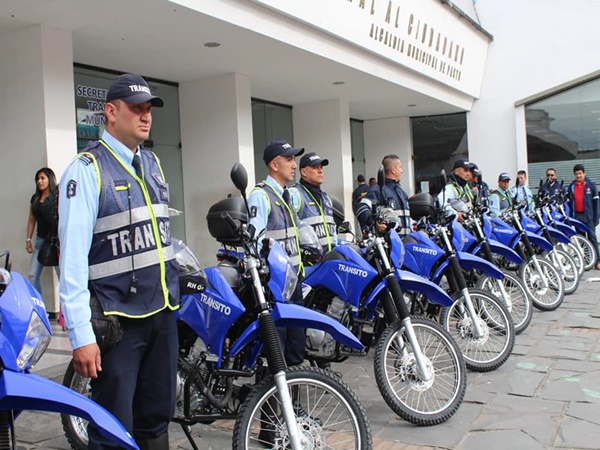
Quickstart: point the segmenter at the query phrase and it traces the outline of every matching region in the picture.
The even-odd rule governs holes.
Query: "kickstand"
[[[195,443],[194,439],[191,432],[191,427],[188,425],[182,423],[180,424],[185,434],[193,449],[194,450],[199,450],[199,448]]]

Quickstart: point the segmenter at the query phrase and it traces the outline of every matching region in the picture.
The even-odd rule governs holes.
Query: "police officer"
[[[493,217],[500,217],[505,210],[513,204],[513,197],[509,189],[509,184],[511,179],[508,173],[503,172],[499,174],[498,181],[498,188],[490,193],[490,215]]]
[[[527,181],[527,173],[523,170],[519,170],[517,173],[517,186],[510,187],[510,192],[513,199],[515,201],[518,203],[525,199],[527,205],[527,211],[533,210],[534,206],[534,200],[532,192],[529,187]]]
[[[401,179],[403,172],[402,164],[400,159],[396,154],[391,154],[384,157],[382,161],[385,175],[385,181],[382,189],[377,185],[372,186],[367,194],[364,198],[369,200],[371,204],[376,204],[386,206],[394,210],[400,221],[396,229],[400,236],[406,236],[411,232],[408,196],[401,186]],[[356,214],[358,220],[363,230],[367,229],[371,224],[371,210],[363,200],[357,209]],[[386,226],[377,224],[379,231],[383,231]]]
[[[538,195],[545,194],[549,195],[552,200],[556,199],[561,193],[567,194],[567,187],[562,185],[562,182],[558,182],[556,172],[554,168],[548,168],[546,171],[546,180],[542,185],[539,190]]]
[[[169,448],[167,428],[174,413],[178,346],[174,311],[179,305],[178,269],[170,239],[168,209],[168,189],[158,159],[152,152],[141,149],[140,145],[148,138],[152,122],[152,107],[163,107],[163,100],[152,94],[146,81],[140,75],[124,74],[115,79],[108,90],[105,107],[106,128],[100,141],[91,142],[72,162],[62,177],[59,196],[59,234],[61,245],[60,265],[61,275],[59,292],[73,353],[74,370],[82,376],[91,378],[92,399],[114,414],[133,436],[142,449],[165,450]],[[88,428],[90,449],[115,448],[90,424]]]
[[[454,199],[458,199],[464,202],[472,209],[473,193],[469,184],[473,179],[471,170],[476,166],[463,158],[458,158],[453,165],[452,174],[448,177],[446,186],[438,195],[439,204],[444,206],[445,210],[452,209],[448,202]],[[463,216],[463,212],[456,212],[458,219],[462,220]]]
[[[356,208],[362,197],[363,197],[368,193],[370,186],[366,184],[364,175],[360,174],[357,177],[357,188],[353,191],[352,196],[352,204],[353,212],[356,213]]]
[[[488,206],[489,192],[490,194],[489,186],[482,178],[482,172],[475,163],[472,163],[473,166],[470,171],[473,175],[473,180],[471,184],[471,189],[475,198],[478,196],[481,200],[483,205]]]
[[[299,274],[302,275],[303,270],[299,250],[298,217],[295,211],[286,185],[294,179],[296,167],[295,157],[303,154],[305,148],[295,148],[282,139],[277,139],[268,143],[264,150],[263,159],[268,169],[269,174],[263,182],[257,184],[250,194],[248,200],[250,211],[250,223],[255,227],[257,234],[266,229],[266,237],[271,237],[283,245]],[[280,332],[284,353],[285,360],[288,366],[301,364],[304,360],[305,344],[305,332],[303,328],[288,328]],[[304,304],[299,280],[296,292],[291,301],[297,304]]]
[[[333,213],[332,201],[326,193],[321,190],[321,186],[324,178],[323,167],[329,164],[328,159],[322,159],[316,153],[313,152],[303,155],[300,161],[300,172],[301,180],[290,189],[291,198],[299,219],[310,225],[314,229],[325,254],[337,245],[337,236]]]

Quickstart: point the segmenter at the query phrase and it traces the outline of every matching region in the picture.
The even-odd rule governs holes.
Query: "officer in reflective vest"
[[[473,179],[473,175],[471,171],[476,166],[463,158],[458,158],[453,165],[452,174],[448,177],[446,186],[437,196],[439,204],[443,206],[445,210],[452,209],[449,203],[452,199],[457,199],[461,200],[468,205],[471,210],[474,196],[471,190],[469,183]],[[455,211],[459,220],[463,220],[463,213]]]
[[[324,178],[323,171],[323,167],[329,164],[328,159],[322,159],[316,153],[312,152],[304,155],[300,161],[300,173],[301,177],[300,182],[290,188],[290,192],[293,204],[299,219],[310,225],[314,230],[325,253],[337,245],[337,236],[333,213],[332,203],[328,195],[320,189]]]
[[[509,188],[510,181],[511,179],[508,173],[503,172],[499,174],[498,181],[498,188],[490,193],[490,215],[493,217],[500,217],[505,210],[513,204],[513,198]]]
[[[91,378],[92,399],[110,411],[135,438],[141,448],[164,450],[169,449],[168,426],[174,413],[176,369],[178,350],[176,320],[173,312],[179,305],[178,268],[171,243],[168,212],[168,187],[158,160],[152,152],[141,149],[140,145],[148,138],[152,120],[151,107],[163,107],[163,100],[152,94],[146,81],[140,75],[126,74],[116,78],[108,90],[105,105],[106,128],[100,141],[90,143],[83,153],[79,154],[65,171],[60,184],[59,205],[60,270],[60,298],[73,351],[73,367],[80,375]],[[90,449],[114,448],[91,424],[88,428]]]
[[[265,236],[274,239],[282,244],[300,276],[303,271],[299,250],[299,238],[297,226],[299,220],[292,205],[289,192],[286,185],[295,178],[296,164],[295,157],[303,153],[305,148],[295,148],[282,139],[277,139],[268,143],[264,150],[263,159],[268,168],[269,176],[262,182],[257,184],[250,194],[248,200],[250,212],[250,222],[255,228],[257,235],[266,230]],[[304,360],[305,344],[305,330],[301,328],[289,328],[279,330],[284,350],[284,356],[288,366],[301,364]],[[291,301],[297,304],[303,304],[300,279],[295,294]]]

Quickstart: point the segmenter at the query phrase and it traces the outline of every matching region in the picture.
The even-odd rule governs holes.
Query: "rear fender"
[[[118,420],[101,406],[80,394],[66,387],[45,378],[28,373],[21,373],[4,370],[0,378],[0,410],[33,410],[53,412],[72,415],[81,417],[93,423],[101,434],[121,448],[140,450],[135,441]]]
[[[511,248],[493,239],[487,239],[490,246],[492,253],[495,253],[501,255],[511,262],[519,265],[523,263],[523,259]]]
[[[464,268],[468,270],[480,270],[485,274],[494,278],[500,279],[504,279],[504,274],[493,264],[478,256],[463,252],[456,252],[460,265]]]
[[[340,344],[359,350],[365,349],[363,344],[345,327],[337,321],[317,311],[298,305],[278,302],[274,304],[272,312],[276,327],[281,328],[309,328],[321,330],[326,332],[335,338]],[[234,357],[250,343],[259,336],[259,323],[258,320],[248,326],[240,336],[232,347],[230,356]]]

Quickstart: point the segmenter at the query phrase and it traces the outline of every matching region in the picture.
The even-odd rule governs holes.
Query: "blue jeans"
[[[43,299],[42,287],[40,281],[41,272],[44,267],[39,263],[38,258],[38,254],[41,246],[45,240],[45,239],[36,236],[34,243],[34,250],[31,257],[30,267],[29,274],[29,280],[32,284],[35,289],[39,292],[42,299]],[[57,276],[59,276],[59,266],[54,267]]]

